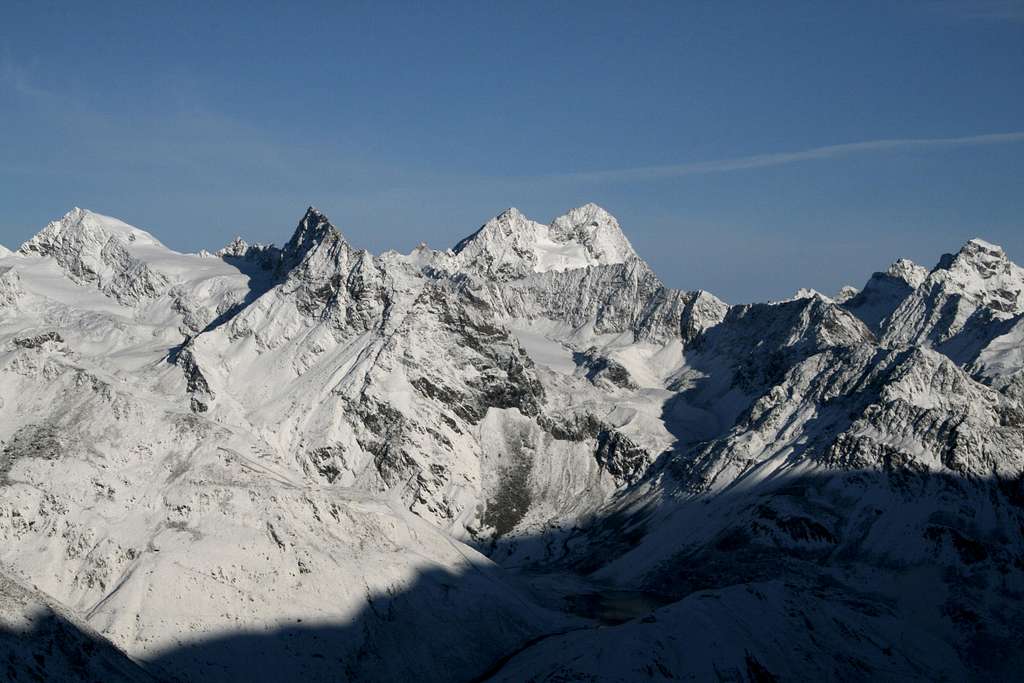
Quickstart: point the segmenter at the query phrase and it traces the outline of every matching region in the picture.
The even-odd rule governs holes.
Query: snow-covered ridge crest
[[[652,673],[706,680],[725,670],[750,679],[890,678],[1012,680],[1018,665],[987,671],[994,645],[1011,654],[1024,618],[1024,567],[1022,314],[997,316],[953,286],[961,276],[997,292],[1007,270],[994,248],[974,242],[931,274],[905,261],[834,300],[808,289],[788,302],[729,306],[706,292],[668,289],[633,251],[610,216],[591,204],[545,226],[508,210],[452,252],[418,247],[409,255],[355,251],[320,211],[309,209],[284,247],[231,243],[215,255],[177,254],[130,231],[74,216],[23,254],[0,260],[0,656],[4,661],[3,616],[51,599],[148,665],[181,680],[480,679],[639,679]],[[618,626],[593,620],[588,599],[609,587],[661,597]],[[170,278],[166,290],[127,309],[97,291],[124,298],[153,275]],[[5,571],[32,589],[5,588]],[[63,678],[46,651],[50,680]]]
[[[902,280],[910,286],[914,288],[918,287],[924,281],[928,274],[927,269],[905,258],[900,258],[888,267],[884,275]]]
[[[1024,270],[1009,260],[1002,248],[980,239],[971,239],[955,254],[945,254],[922,282],[900,303],[886,322],[885,341],[889,343],[919,343],[928,338],[932,344],[946,344],[966,330],[968,334],[961,341],[967,345],[954,355],[962,362],[977,351],[973,347],[982,342],[980,337],[969,343],[967,337],[972,337],[992,319],[1007,319],[1024,312]]]
[[[899,306],[908,297],[924,282],[928,275],[927,269],[905,258],[900,258],[889,266],[885,272],[874,272],[861,291],[855,292],[840,303],[859,318],[876,334],[881,334],[883,323]]]
[[[467,273],[505,281],[540,273],[558,273],[591,267],[624,264],[639,258],[616,219],[596,204],[588,203],[554,219],[548,226],[529,219],[515,208],[506,209],[448,251],[427,250],[424,244],[410,255],[420,265],[452,274]],[[149,233],[117,219],[76,207],[19,247],[19,255],[53,257],[73,281],[94,283],[103,289],[116,273],[147,266],[151,280],[160,280],[160,263],[169,255],[177,255]],[[322,279],[341,271],[357,252],[322,211],[310,206],[283,247],[247,243],[240,235],[215,253],[204,249],[195,256],[225,259],[256,259],[284,275],[295,270]],[[154,282],[142,288],[157,293],[166,283]],[[136,303],[139,296],[131,295],[126,303]]]
[[[991,307],[1003,313],[1014,313],[1024,310],[1024,270],[1010,261],[1002,247],[976,238],[967,242],[957,254],[944,254],[936,267],[929,275],[929,279],[961,293],[978,304]]]
[[[780,300],[776,303],[785,303],[804,299],[819,298],[827,302],[833,302],[832,298],[812,288],[800,287],[791,297]]]
[[[545,225],[529,219],[517,209],[511,208],[494,217],[472,235],[459,242],[453,249],[456,258],[453,264],[457,270],[474,271],[504,279],[518,279],[530,273],[558,272],[592,266],[620,264],[638,256],[614,217],[597,205],[591,203],[575,209]]]

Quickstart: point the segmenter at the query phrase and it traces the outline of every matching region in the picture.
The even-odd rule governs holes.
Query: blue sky
[[[283,243],[308,204],[322,208],[358,248],[408,250],[420,242],[447,247],[508,205],[542,221],[591,200],[617,215],[640,254],[673,286],[708,289],[733,302],[783,297],[803,285],[831,292],[846,283],[859,284],[901,255],[928,265],[975,235],[1003,245],[1018,262],[1024,262],[1024,0],[747,3],[381,3],[253,3],[184,8],[145,3],[49,3],[7,1],[0,31],[0,242],[13,247],[76,204],[115,216],[149,230],[176,249],[217,248],[238,233],[251,240]]]

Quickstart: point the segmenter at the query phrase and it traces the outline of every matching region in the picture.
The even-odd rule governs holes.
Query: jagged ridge
[[[308,680],[387,673],[436,680],[460,676],[632,678],[653,671],[680,676],[735,670],[749,676],[899,675],[926,680],[945,674],[998,677],[1000,664],[975,653],[1017,639],[1020,611],[1022,436],[1020,270],[996,247],[974,240],[929,272],[904,260],[835,300],[808,290],[790,301],[730,307],[708,293],[668,289],[633,250],[613,217],[589,204],[543,226],[509,209],[451,250],[374,255],[354,249],[322,213],[310,208],[283,248],[235,241],[215,254],[175,255],[145,233],[88,212],[71,212],[0,263],[0,539],[0,558],[134,655],[152,657],[184,634],[196,642],[228,627],[276,628],[297,618],[345,621],[369,603],[372,638],[346,635],[323,661],[310,652],[274,652]],[[577,571],[583,584],[654,592],[663,607],[634,622],[536,643],[501,665],[526,640],[581,625],[578,594],[573,615],[543,610],[536,601],[562,605],[563,578],[542,579],[526,592],[506,573],[518,565],[542,572]],[[379,648],[414,634],[416,652],[397,662]],[[607,641],[636,643],[613,660],[584,656]],[[696,649],[678,646],[697,619],[711,639]],[[188,677],[205,665],[184,655],[160,659]],[[442,615],[443,628],[420,628],[419,613]],[[914,585],[925,585],[911,611],[900,600]],[[420,586],[423,562],[443,570]],[[202,656],[227,667],[225,651]]]

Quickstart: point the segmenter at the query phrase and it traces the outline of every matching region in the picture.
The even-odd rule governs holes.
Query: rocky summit
[[[928,270],[904,259],[831,297],[807,289],[785,301],[731,306],[708,292],[669,289],[637,254],[614,216],[590,203],[543,225],[509,208],[450,249],[376,254],[354,248],[324,214],[310,207],[282,248],[236,240],[221,249],[185,255],[119,220],[75,208],[13,252],[0,248],[0,666],[6,680],[233,681],[1011,680],[1019,677],[1024,621],[1024,272],[997,246],[975,239]]]

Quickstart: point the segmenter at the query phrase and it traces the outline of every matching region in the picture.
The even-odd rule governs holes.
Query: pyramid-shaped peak
[[[553,225],[558,224],[579,225],[589,223],[614,223],[617,227],[618,223],[615,217],[602,207],[595,203],[590,202],[570,210],[565,214],[557,218],[553,221]]]
[[[75,206],[64,214],[62,217],[50,223],[58,223],[67,227],[76,226],[80,226],[91,221],[95,223],[97,219],[107,218],[109,220],[114,220],[84,208]]]
[[[531,234],[536,231],[536,226],[539,224],[529,218],[516,207],[510,207],[501,212],[482,226],[482,230],[491,227],[499,227],[504,234],[511,234],[515,232]]]
[[[492,221],[499,222],[511,222],[528,220],[524,214],[516,207],[510,207],[498,213]]]
[[[315,224],[325,222],[329,223],[329,220],[323,212],[316,207],[312,206],[308,206],[306,211],[302,220],[308,222]]]
[[[304,236],[314,236],[325,237],[331,235],[336,235],[340,237],[340,233],[330,221],[326,214],[315,207],[308,207],[301,220],[300,220],[292,237],[288,244],[290,244],[298,238],[300,242]]]
[[[538,231],[545,227],[531,219],[516,207],[511,207],[502,211],[485,223],[474,235],[485,233],[500,239],[511,238],[517,241],[525,240],[530,241],[534,240]]]
[[[76,206],[69,211],[56,221],[52,222],[48,225],[57,225],[65,229],[77,229],[102,228],[114,232],[144,232],[118,219]]]
[[[302,260],[308,253],[323,245],[340,245],[347,249],[351,249],[340,232],[321,211],[311,205],[298,224],[292,236],[283,249],[283,257],[287,264],[295,264]]]
[[[479,251],[496,251],[505,252],[510,249],[521,254],[526,252],[537,239],[537,233],[545,227],[529,219],[516,207],[509,207],[490,219],[475,232],[457,243],[453,248],[453,252],[457,254],[467,250],[475,253]]]
[[[75,206],[59,219],[51,222],[19,248],[19,253],[48,255],[56,251],[80,251],[90,246],[99,248],[112,238],[122,243],[125,247],[152,246],[166,248],[162,243],[149,233],[126,223],[118,219]]]

